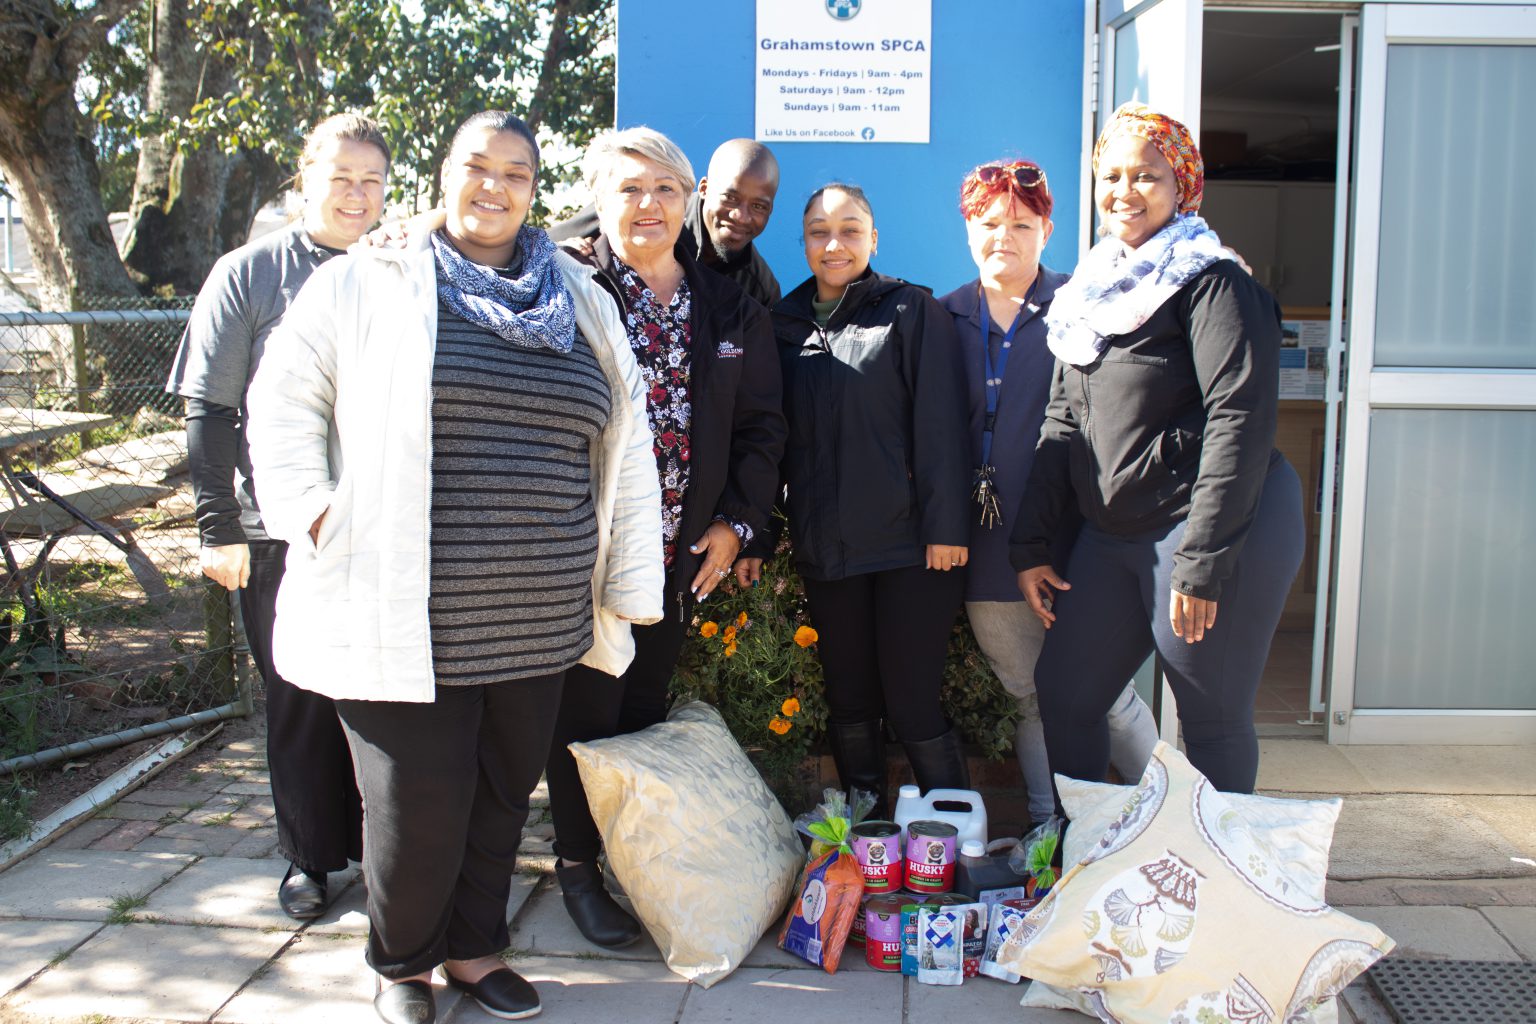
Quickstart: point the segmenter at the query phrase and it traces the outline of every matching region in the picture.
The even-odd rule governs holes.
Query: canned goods
[[[865,909],[865,954],[868,965],[877,970],[889,972],[900,972],[902,960],[902,917],[903,897],[897,894],[882,894],[869,897]]]
[[[865,893],[895,892],[900,888],[903,880],[902,830],[894,821],[863,821],[850,831],[850,845],[862,871]]]
[[[866,907],[872,897],[867,894],[861,897],[860,903],[852,922],[849,933],[848,942],[853,945],[863,947],[866,941],[865,920]]]
[[[907,890],[917,893],[938,893],[952,891],[954,883],[958,829],[953,825],[942,822],[924,820],[911,822],[907,830],[904,877]]]

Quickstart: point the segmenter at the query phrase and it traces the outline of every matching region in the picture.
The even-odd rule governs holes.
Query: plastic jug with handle
[[[912,821],[923,820],[941,821],[955,826],[958,831],[957,845],[968,840],[976,840],[985,844],[988,839],[987,813],[980,794],[972,790],[938,788],[930,791],[925,796],[916,785],[905,785],[899,788],[894,819],[905,835],[907,827]]]

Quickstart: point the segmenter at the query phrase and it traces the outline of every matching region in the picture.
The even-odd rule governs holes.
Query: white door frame
[[[1367,4],[1362,14],[1354,204],[1347,390],[1344,396],[1345,447],[1340,475],[1337,582],[1334,599],[1328,731],[1329,743],[1435,743],[1446,744],[1527,743],[1536,741],[1536,712],[1481,710],[1358,709],[1354,707],[1365,534],[1365,508],[1372,409],[1386,408],[1536,409],[1536,372],[1512,370],[1399,369],[1375,367],[1376,290],[1378,281],[1388,48],[1391,44],[1536,45],[1536,8],[1496,2],[1488,4],[1460,5],[1407,3]]]

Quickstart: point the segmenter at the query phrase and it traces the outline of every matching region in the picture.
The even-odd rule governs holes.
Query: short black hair
[[[821,198],[826,191],[832,190],[841,192],[847,195],[873,220],[873,214],[871,205],[865,192],[860,186],[842,182],[829,182],[812,193],[808,200],[802,213],[802,218],[809,212],[810,208]]]

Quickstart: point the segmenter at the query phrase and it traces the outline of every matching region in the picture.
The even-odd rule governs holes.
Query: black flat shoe
[[[557,864],[556,873],[561,886],[564,906],[583,936],[596,945],[611,949],[623,948],[636,942],[644,933],[638,921],[614,900],[604,887],[602,875],[595,861],[569,866]]]
[[[386,985],[376,977],[376,984],[379,988],[373,1002],[377,1016],[387,1024],[432,1024],[435,1020],[435,1001],[430,982],[412,980]]]
[[[444,967],[442,972],[449,985],[459,989],[475,1000],[487,1014],[505,1020],[519,1020],[540,1014],[541,1004],[537,992],[528,981],[510,969],[497,969],[486,975],[479,982],[469,983],[456,978]]]
[[[278,895],[281,908],[289,917],[298,920],[313,920],[324,912],[327,900],[327,884],[324,878],[316,880],[291,863],[279,887]]]

